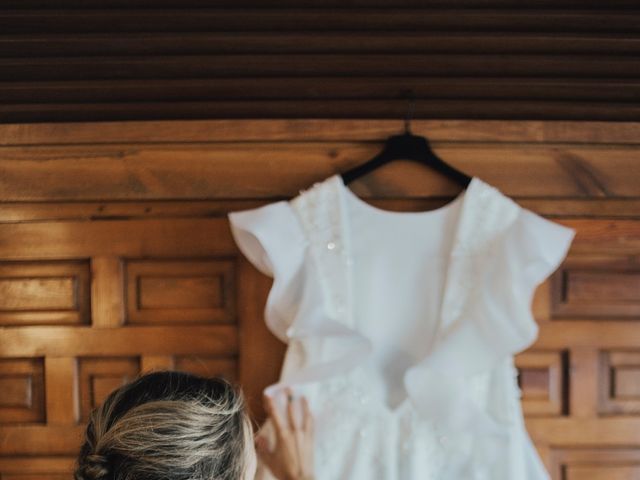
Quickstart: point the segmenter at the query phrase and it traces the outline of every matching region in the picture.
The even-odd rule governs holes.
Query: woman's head
[[[207,379],[184,373],[167,371],[147,374],[111,393],[99,408],[93,411],[87,425],[85,442],[81,448],[75,480],[236,480],[253,478],[256,463],[250,422],[245,412],[242,394],[222,379]]]

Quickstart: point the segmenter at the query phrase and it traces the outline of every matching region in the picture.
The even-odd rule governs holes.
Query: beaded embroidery
[[[350,298],[350,288],[348,270],[352,263],[349,254],[348,240],[344,234],[344,212],[338,201],[339,196],[335,182],[318,182],[295,198],[291,202],[302,224],[308,239],[312,256],[320,273],[320,282],[325,295],[327,312],[332,318],[340,319],[346,325],[351,325]]]

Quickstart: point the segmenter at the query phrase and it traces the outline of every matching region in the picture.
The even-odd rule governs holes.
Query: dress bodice
[[[566,254],[575,231],[525,209],[495,188],[474,176],[467,189],[449,204],[420,218],[380,211],[368,218],[363,209],[367,207],[347,188],[337,174],[303,191],[292,200],[277,202],[253,210],[230,213],[233,235],[244,254],[263,272],[275,278],[265,308],[265,319],[270,330],[289,345],[279,382],[267,388],[267,395],[289,386],[307,396],[322,428],[317,432],[320,480],[376,478],[380,480],[510,478],[521,469],[523,480],[548,478],[524,428],[512,355],[532,345],[539,331],[530,309],[534,288],[555,270]],[[409,269],[415,259],[427,259],[425,248],[438,259],[433,265],[431,314],[421,313],[419,282],[388,282],[387,301],[367,278],[385,275],[392,279],[410,270],[419,276],[421,265]],[[366,243],[356,234],[375,231],[366,229],[374,218],[383,229],[385,222],[424,222],[441,241],[407,243],[397,250],[398,236],[385,231],[379,241]],[[370,260],[375,255],[395,257],[393,264]],[[398,321],[386,317],[393,312],[406,312]],[[390,375],[383,372],[390,365],[395,368]],[[510,453],[511,462],[504,462],[505,451]]]

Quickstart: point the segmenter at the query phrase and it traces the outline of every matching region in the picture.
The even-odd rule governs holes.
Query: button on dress
[[[452,201],[439,209],[422,212],[393,212],[377,208],[356,197],[337,173],[309,187],[292,199],[229,214],[231,230],[239,249],[256,268],[274,279],[265,306],[265,321],[271,332],[288,345],[279,381],[265,390],[270,396],[287,387],[307,397],[316,422],[315,469],[317,480],[514,480],[546,480],[550,478],[527,432],[522,412],[513,355],[529,347],[537,339],[538,329],[530,308],[535,288],[557,269],[567,253],[576,231],[526,209],[480,178],[474,176],[467,188]],[[258,480],[273,480],[267,468],[259,466]],[[272,437],[273,428],[268,420],[262,428]]]

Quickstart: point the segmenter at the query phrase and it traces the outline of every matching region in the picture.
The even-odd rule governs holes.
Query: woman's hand
[[[272,399],[266,396],[264,397],[265,409],[272,421],[275,431],[276,443],[274,448],[270,451],[267,439],[261,436],[256,437],[256,450],[261,460],[278,480],[313,480],[314,459],[313,454],[313,420],[306,398],[294,399],[291,390],[287,389],[286,393],[288,398],[286,419],[280,414]],[[302,422],[297,422],[295,411],[302,407]]]

